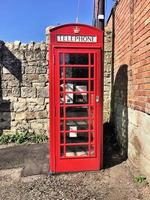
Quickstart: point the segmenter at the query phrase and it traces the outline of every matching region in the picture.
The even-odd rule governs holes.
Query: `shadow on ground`
[[[49,170],[49,147],[48,143],[42,143],[38,144],[31,144],[19,145],[9,146],[5,148],[1,148],[0,151],[0,170],[3,170],[15,168],[22,168],[21,176],[25,177],[27,176],[31,176],[41,174],[48,174]],[[104,169],[117,165],[122,162],[124,161],[123,157],[121,156],[120,149],[115,138],[113,132],[113,128],[108,124],[110,123],[105,123],[104,126]]]
[[[117,142],[116,137],[114,133],[113,128],[110,124],[111,123],[105,123],[104,126],[104,169],[111,167],[112,167],[121,163],[127,159],[128,158],[124,158],[121,154],[121,150]]]
[[[22,171],[21,176],[30,176],[40,174],[48,174],[49,168],[49,150],[48,143],[43,143],[39,144],[36,144],[20,145],[4,148],[3,147],[0,151],[0,170],[5,169],[18,168],[22,168]]]

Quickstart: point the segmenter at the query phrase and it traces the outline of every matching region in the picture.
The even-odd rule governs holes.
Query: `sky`
[[[32,41],[36,42],[45,40],[45,30],[47,26],[53,25],[55,26],[59,24],[70,23],[75,22],[77,14],[78,12],[79,22],[80,23],[88,24],[92,25],[93,9],[93,4],[94,0],[80,0],[79,9],[77,13],[78,4],[78,0],[0,0],[0,40],[11,42],[12,41],[18,40],[26,43]],[[113,4],[113,0],[107,0],[106,5],[106,20],[108,17]]]

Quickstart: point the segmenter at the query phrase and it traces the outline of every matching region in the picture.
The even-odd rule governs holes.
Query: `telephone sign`
[[[68,24],[56,27],[50,30],[49,62],[50,84],[50,172],[56,173],[59,172],[70,172],[92,170],[98,170],[102,168],[103,158],[103,119],[102,115],[103,111],[103,39],[103,31],[88,25],[80,24]]]
[[[64,35],[57,35],[57,41],[60,42],[82,42],[93,43],[97,42],[97,37],[95,36],[78,36]]]

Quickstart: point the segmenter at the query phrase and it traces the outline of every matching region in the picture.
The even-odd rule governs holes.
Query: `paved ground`
[[[8,146],[0,146],[0,200],[51,200],[55,199],[72,200],[131,200],[150,200],[150,188],[148,184],[144,183],[138,184],[133,181],[133,177],[141,174],[137,171],[133,170],[129,165],[128,161],[122,161],[119,150],[114,142],[112,145],[106,146],[104,157],[105,157],[105,169],[97,172],[91,172],[71,173],[48,176],[48,159],[49,155],[48,150],[48,144],[44,144],[32,144],[28,145]]]
[[[48,144],[33,144],[31,145],[8,146],[1,147],[0,154],[0,200],[31,200],[40,200],[57,199],[72,200],[74,199],[79,200],[88,199],[95,200],[93,199],[104,200],[150,200],[150,187],[146,184],[140,184],[134,183],[133,178],[136,173],[137,176],[137,172],[133,171],[129,166],[128,161],[125,161],[119,164],[114,164],[114,166],[105,169],[98,172],[94,172],[70,173],[66,174],[54,175],[49,177],[47,176],[48,168]],[[115,154],[111,157],[117,157]]]

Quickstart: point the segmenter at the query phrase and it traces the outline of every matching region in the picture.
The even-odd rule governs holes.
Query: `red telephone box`
[[[61,172],[70,172],[92,170],[98,170],[102,168],[103,156],[103,133],[102,129],[103,123],[102,117],[103,109],[103,56],[103,31],[88,25],[80,24],[68,24],[56,27],[50,30],[50,50],[49,54],[50,90],[50,172],[54,173]]]

